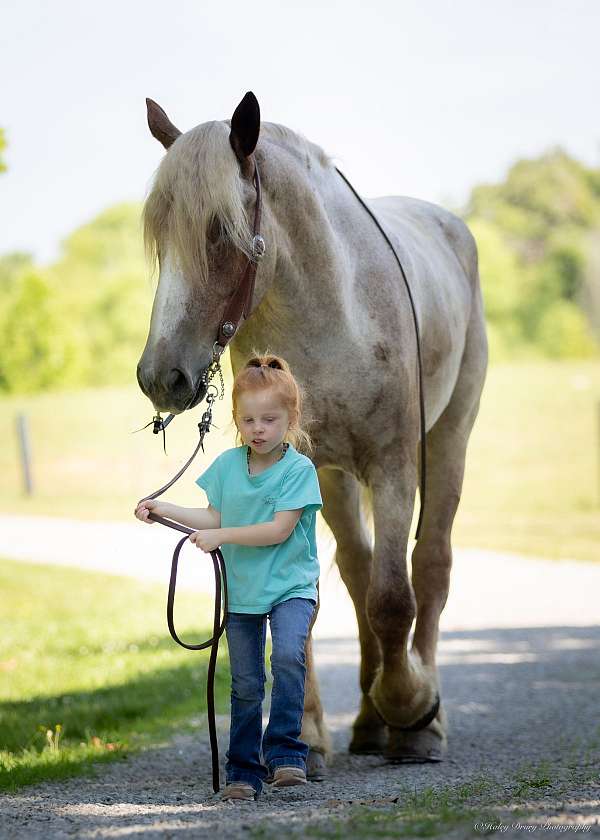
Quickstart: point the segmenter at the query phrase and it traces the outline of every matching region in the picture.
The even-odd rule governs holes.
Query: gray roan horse
[[[368,200],[394,244],[408,278],[420,327],[426,415],[426,505],[419,537],[412,554],[412,577],[407,570],[407,548],[420,468],[418,372],[414,323],[406,287],[388,244],[321,148],[281,125],[261,122],[258,101],[249,91],[228,120],[206,122],[182,134],[155,103],[148,101],[148,122],[153,135],[167,148],[144,208],[145,238],[159,262],[160,271],[147,342],[137,370],[140,386],[157,409],[177,413],[203,396],[193,397],[199,378],[210,362],[218,325],[250,253],[255,196],[250,155],[254,155],[262,180],[263,210],[261,229],[267,251],[259,265],[250,314],[229,344],[234,374],[255,347],[283,355],[306,390],[317,468],[324,502],[322,513],[336,540],[336,563],[356,608],[361,651],[360,680],[362,698],[350,746],[352,753],[379,753],[396,762],[441,761],[446,748],[446,715],[442,704],[429,724],[422,725],[436,708],[439,686],[436,658],[439,619],[447,598],[452,559],[451,530],[461,493],[467,444],[478,410],[487,367],[487,343],[475,240],[461,219],[434,204],[401,195]],[[315,779],[322,775],[332,747],[324,722],[309,640],[306,703],[301,736],[310,746],[308,771]],[[367,522],[372,518],[374,543]]]

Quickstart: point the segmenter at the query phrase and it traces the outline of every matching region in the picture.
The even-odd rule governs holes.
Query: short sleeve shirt
[[[302,509],[302,513],[293,531],[285,541],[279,544],[263,546],[250,546],[227,543],[221,546],[227,574],[229,612],[265,614],[277,604],[296,596],[316,600],[319,569],[316,541],[316,512],[323,506],[315,464],[290,443],[284,457],[256,475],[249,475],[247,465],[247,445],[231,448],[220,454],[195,482],[205,491],[210,505],[221,513],[221,527],[238,527],[272,521],[277,511]]]

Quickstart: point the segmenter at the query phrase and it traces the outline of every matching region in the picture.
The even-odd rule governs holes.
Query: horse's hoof
[[[322,781],[326,779],[328,774],[324,755],[310,748],[308,754],[306,762],[306,774],[307,780],[314,782],[318,781]]]
[[[387,733],[385,727],[365,728],[353,728],[353,736],[348,749],[350,753],[361,755],[378,755],[384,752],[387,742]]]
[[[428,728],[415,732],[407,732],[389,727],[389,735],[388,742],[383,754],[387,762],[394,763],[437,763],[443,760],[446,749],[445,743],[440,735]]]

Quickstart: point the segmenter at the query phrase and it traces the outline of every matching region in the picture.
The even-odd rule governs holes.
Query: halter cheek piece
[[[249,318],[254,289],[257,265],[264,255],[266,250],[265,241],[260,233],[260,228],[262,209],[262,196],[259,172],[254,158],[252,157],[254,164],[254,174],[253,179],[256,195],[251,252],[251,256],[248,260],[245,269],[233,295],[226,309],[218,329],[217,339],[213,345],[213,361],[220,358],[228,343],[236,333],[241,321]]]

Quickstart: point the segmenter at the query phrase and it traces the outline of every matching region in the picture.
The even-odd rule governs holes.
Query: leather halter
[[[258,261],[262,258],[265,252],[265,243],[260,233],[260,228],[262,209],[262,197],[260,177],[255,158],[251,156],[254,168],[253,179],[256,195],[253,229],[252,251],[240,280],[228,304],[218,329],[217,338],[213,346],[213,360],[220,357],[228,343],[232,339],[241,323],[249,317],[253,295]]]

